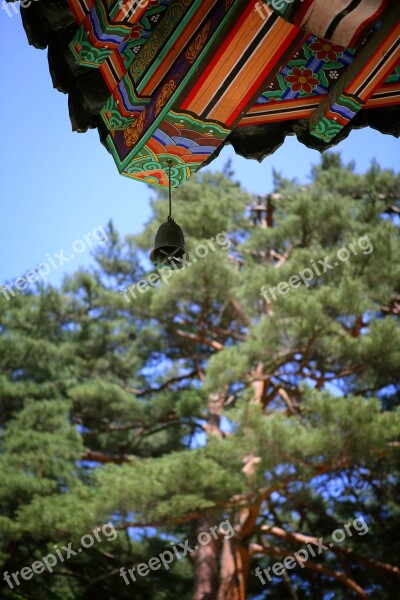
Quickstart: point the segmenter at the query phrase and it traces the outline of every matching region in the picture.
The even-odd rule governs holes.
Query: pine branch
[[[352,591],[356,593],[358,597],[364,600],[368,600],[369,596],[367,594],[355,581],[345,574],[336,570],[335,571],[328,569],[321,564],[308,560],[302,560],[302,566],[308,570],[318,573],[337,580]],[[292,550],[284,550],[278,547],[267,547],[257,544],[250,544],[250,551],[252,555],[261,554],[269,556],[278,556],[283,557],[292,556]]]
[[[220,343],[214,340],[210,340],[202,338],[202,337],[192,333],[186,332],[182,330],[176,330],[176,334],[182,338],[192,340],[208,346],[218,351],[222,350],[225,347]]]
[[[181,376],[174,377],[165,382],[157,388],[152,388],[150,387],[140,391],[137,395],[139,397],[146,395],[146,394],[157,393],[174,384],[193,377],[197,374],[196,370],[191,371],[191,372]]]
[[[330,546],[330,551],[336,554],[348,557],[378,572],[383,576],[392,575],[399,579],[400,579],[400,569],[396,566],[385,563],[360,555],[353,550],[351,550],[334,545]],[[271,527],[267,526],[262,526],[261,531],[291,542],[294,542],[298,544],[305,544],[309,543],[314,544],[318,544],[319,540],[315,537],[293,532],[288,532],[281,528],[275,526]]]
[[[97,451],[87,450],[80,460],[96,462],[103,464],[113,463],[118,465],[134,461],[140,459],[134,455],[112,455]]]
[[[229,300],[232,306],[236,312],[248,327],[252,327],[252,323],[250,319],[243,309],[238,301],[232,296],[230,296]]]

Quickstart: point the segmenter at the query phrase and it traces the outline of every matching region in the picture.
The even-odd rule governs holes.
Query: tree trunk
[[[211,541],[206,545],[198,544],[198,548],[194,553],[193,557],[194,561],[194,578],[195,584],[193,600],[216,600],[218,589],[218,558],[220,547],[220,541],[215,539],[211,536]],[[199,521],[198,532],[209,531],[211,527],[217,524],[216,520],[204,518]]]
[[[242,545],[241,541],[234,538],[224,539],[221,561],[220,583],[218,591],[217,600],[245,600],[250,563],[250,556],[249,549]]]
[[[195,584],[193,600],[245,600],[250,561],[250,553],[248,547],[243,544],[243,538],[254,525],[255,520],[258,510],[253,511],[246,509],[241,511],[237,524],[240,531],[240,539],[235,535],[230,538],[224,537],[222,546],[221,563],[219,567],[219,558],[221,547],[221,539],[212,539],[209,544],[203,546],[198,543],[198,550],[193,554]],[[208,400],[207,431],[208,437],[214,436],[222,440],[223,436],[220,426],[221,415],[223,410],[224,398],[223,394],[211,393]],[[252,477],[258,458],[250,456],[244,459],[245,465],[243,469],[247,476]],[[199,521],[198,532],[208,531],[219,522],[214,519],[204,518]]]

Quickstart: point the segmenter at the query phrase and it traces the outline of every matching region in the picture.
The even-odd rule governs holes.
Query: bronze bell
[[[184,235],[180,226],[169,216],[168,220],[160,226],[157,232],[155,240],[155,246],[150,255],[151,262],[158,268],[171,269],[180,269],[188,259],[188,254],[186,253]]]

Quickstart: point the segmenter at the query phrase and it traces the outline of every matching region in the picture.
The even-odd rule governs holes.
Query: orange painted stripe
[[[177,156],[184,157],[187,155],[191,155],[187,148],[182,147],[184,146],[174,145],[168,145],[165,147],[166,151],[170,154],[173,154]]]
[[[304,118],[308,118],[316,108],[323,97],[316,97],[308,99],[297,99],[293,100],[272,102],[265,105],[257,105],[252,107],[239,123],[238,126],[245,126],[249,124],[254,124],[268,122],[274,122],[284,120],[290,120]],[[288,110],[286,109],[297,109],[298,110]]]
[[[109,68],[108,65],[103,63],[100,68],[102,76],[110,92],[112,92],[116,85],[114,77]]]
[[[123,61],[119,52],[115,52],[108,58],[108,62],[112,64],[111,65],[115,72],[118,79],[119,80],[124,76],[125,70]],[[101,66],[100,69],[101,71]]]
[[[236,44],[231,44],[235,38],[235,42],[240,43],[240,33],[247,20],[250,15],[257,16],[258,24],[258,30],[262,27],[264,23],[260,18],[260,16],[254,10],[254,6],[257,0],[251,0],[239,19],[234,25],[225,39],[219,48],[213,59],[207,65],[199,79],[181,105],[182,110],[186,110],[194,102],[199,93],[204,87],[204,85],[215,68],[221,61],[221,57],[229,53],[228,50],[232,53],[235,63],[240,56],[237,50]],[[200,114],[201,111],[196,114]]]
[[[400,104],[400,83],[396,83],[388,85],[382,87],[374,93],[374,94],[368,101],[365,108],[375,108],[381,106],[390,106]],[[380,96],[381,94],[385,94],[384,96]],[[391,94],[389,96],[386,94]]]
[[[101,65],[99,69],[103,77],[110,92],[113,92],[124,75],[126,71],[120,54],[116,51],[105,61]],[[113,68],[112,71],[110,67],[108,61],[110,61]]]
[[[389,75],[390,75],[399,62],[400,58],[400,49],[393,54],[391,59],[386,62],[379,71],[373,78],[367,87],[362,93],[362,100],[365,102],[373,95],[377,88],[381,86]]]
[[[277,122],[300,119],[305,118],[309,118],[316,106],[308,108],[300,109],[295,111],[261,115],[247,116],[242,119],[237,126],[240,127],[251,125],[261,124],[271,122]]]
[[[106,62],[104,62],[100,67],[100,71],[103,78],[110,92],[114,92],[113,91],[116,86],[115,78]]]
[[[170,51],[162,62],[157,68],[152,76],[141,91],[141,95],[151,95],[154,91],[161,80],[169,71],[175,61],[180,55],[188,42],[212,7],[216,4],[217,0],[205,0],[199,9],[190,20],[187,26],[178,38]]]
[[[400,82],[396,83],[394,83],[382,86],[382,87],[378,89],[375,93],[376,95],[390,92],[398,93],[400,90]]]
[[[321,96],[313,98],[301,98],[293,100],[279,101],[271,102],[266,105],[257,105],[253,106],[242,120],[238,124],[239,127],[244,127],[248,125],[253,125],[299,119],[304,118],[309,118],[320,102],[324,100],[326,96]],[[364,108],[376,108],[382,106],[390,106],[400,104],[400,83],[383,86],[379,88],[368,102]],[[384,93],[393,93],[393,96],[378,97]],[[294,110],[285,112],[286,108],[294,108],[298,105],[298,110]]]
[[[369,60],[365,63],[358,73],[355,79],[351,81],[350,85],[345,88],[345,93],[357,95],[357,90],[381,60],[383,56],[387,53],[390,48],[398,39],[400,35],[400,23],[397,23],[396,26],[388,37],[383,40]],[[359,97],[363,100],[372,91],[377,87],[376,81],[385,76],[387,72],[386,65],[387,64],[393,66],[400,60],[400,54],[397,50],[390,60],[376,75],[368,86]]]
[[[292,25],[283,20],[277,21],[241,71],[227,89],[217,105],[206,117],[226,123],[230,127],[236,119],[243,111],[250,100],[263,84],[274,68],[279,70],[281,65],[279,63],[282,55],[288,47],[296,38],[298,34],[298,29]],[[236,101],[232,105],[232,99],[236,96]],[[269,57],[267,63],[264,57]],[[254,78],[257,73],[259,74]]]
[[[376,108],[386,106],[392,106],[400,104],[400,91],[397,95],[389,96],[390,97],[376,98],[372,97],[367,103],[364,108],[367,109],[372,108]]]
[[[147,149],[148,148],[155,154],[161,154],[165,153],[165,146],[153,137],[152,138],[151,137],[146,145]]]
[[[188,154],[184,155],[184,161],[186,164],[195,163],[201,163],[208,159],[210,155],[210,154],[206,153],[208,154],[197,154],[191,155],[193,154]],[[172,149],[171,153],[175,152]]]
[[[125,65],[122,57],[118,51],[115,51],[110,58],[110,59],[114,68],[118,75],[119,79],[123,79],[122,78],[126,72]]]
[[[213,70],[210,70],[208,76],[204,81],[196,96],[188,106],[185,102],[187,109],[202,115],[214,94],[218,91],[232,71],[237,63],[264,25],[258,14],[252,11],[240,30],[236,42],[229,46],[214,59],[215,64]],[[236,105],[241,98],[243,85],[240,90],[234,88],[234,94],[229,96],[229,102],[231,106]],[[253,83],[254,76],[257,72],[257,66],[252,63],[250,77],[246,77],[246,82],[245,89]],[[223,104],[224,95],[208,118],[214,118],[224,121],[221,118],[216,116],[212,117],[211,114],[218,112],[218,108]],[[244,68],[240,74],[245,74]],[[230,108],[229,114],[233,111]],[[265,55],[264,55],[263,59],[265,62]]]
[[[281,109],[298,107],[299,109],[303,108],[314,107],[326,96],[316,96],[312,97],[308,97],[298,98],[290,100],[279,100],[271,101],[265,104],[257,104],[251,107],[248,112],[244,118],[246,118],[254,114],[255,115],[259,113],[265,113],[269,111],[275,111]]]
[[[68,0],[68,3],[71,11],[76,21],[80,24],[82,24],[87,14],[82,8],[81,5],[73,0]],[[95,0],[87,0],[86,5],[89,13],[91,9],[92,9],[95,3]]]

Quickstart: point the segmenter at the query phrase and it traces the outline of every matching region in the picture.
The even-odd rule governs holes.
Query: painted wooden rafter
[[[283,101],[273,102],[263,105],[254,105],[239,122],[238,126],[243,127],[250,125],[257,125],[285,121],[289,121],[301,119],[309,119],[324,97],[315,96],[313,97]],[[385,106],[394,106],[398,104],[400,99],[400,83],[382,86],[374,94],[365,104],[364,109],[375,108]]]
[[[269,5],[273,6],[282,17],[299,27],[317,36],[347,47],[354,47],[364,32],[381,18],[384,12],[390,6],[390,0],[263,0]]]
[[[387,17],[382,27],[377,33],[362,49],[355,60],[333,87],[330,93],[319,105],[310,117],[310,132],[315,136],[328,142],[336,136],[367,103],[400,61],[400,4],[397,4]]]
[[[256,1],[236,0],[228,7],[225,18],[221,19],[222,5],[218,4],[209,20],[204,22],[197,36],[185,52],[185,57],[192,57],[184,68],[182,57],[175,67],[175,73],[186,74],[186,82],[176,80],[171,71],[165,76],[153,98],[133,124],[123,131],[117,131],[107,139],[112,154],[120,156],[117,162],[122,173],[135,178],[135,173],[125,171],[135,155],[155,149],[154,137],[163,138],[162,130],[171,126],[165,120],[172,109],[187,122],[188,115],[198,116],[200,122],[204,123],[204,131],[212,134],[219,123],[221,135],[201,146],[203,162],[225,139],[253,103],[264,87],[274,78],[281,67],[305,40],[305,34],[296,27],[279,18],[273,11],[269,11],[268,18],[262,22],[254,8]],[[174,136],[175,146],[169,145],[168,150],[174,164],[179,164],[182,158],[179,136]],[[195,149],[193,158],[188,157],[189,152],[185,152],[185,158],[194,170],[199,167],[197,149]],[[130,153],[122,156],[123,141],[131,148]],[[164,158],[158,158],[159,167],[166,168],[167,154]],[[220,35],[224,28],[230,30],[220,43]],[[195,60],[195,50],[199,55]],[[148,173],[152,178],[155,173]]]
[[[400,71],[395,69],[398,62],[399,8],[388,14],[391,0],[226,0],[67,0],[80,27],[69,46],[79,65],[98,70],[111,93],[100,113],[102,137],[113,156],[121,174],[157,185],[167,186],[168,161],[172,161],[172,185],[177,186],[200,168],[225,141],[235,128],[309,119],[311,132],[321,142],[330,142],[359,110],[399,104]],[[371,34],[369,43],[363,45],[365,38],[384,16],[384,26]]]

